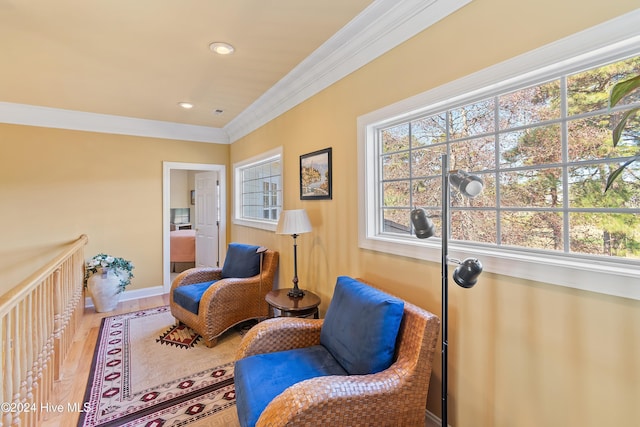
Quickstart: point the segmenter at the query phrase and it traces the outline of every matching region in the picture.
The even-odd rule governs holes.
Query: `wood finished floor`
[[[61,379],[55,383],[54,387],[52,404],[67,407],[67,405],[76,403],[81,407],[83,400],[102,318],[170,304],[168,294],[166,295],[121,302],[114,311],[107,313],[98,313],[92,308],[86,308],[81,325],[75,336],[71,347],[63,366],[61,373]],[[61,413],[45,413],[41,427],[59,427],[76,426],[79,418],[79,413],[66,411]],[[427,418],[425,427],[438,427],[438,424]]]
[[[80,327],[75,336],[71,347],[63,366],[61,373],[61,379],[55,383],[52,404],[67,407],[68,403],[82,405],[85,391],[89,376],[93,356],[102,318],[170,304],[168,294],[166,295],[121,302],[114,311],[106,313],[98,313],[92,308],[85,308],[84,316]],[[40,424],[44,427],[64,427],[77,425],[79,413],[65,411],[61,413],[44,413],[44,421]]]

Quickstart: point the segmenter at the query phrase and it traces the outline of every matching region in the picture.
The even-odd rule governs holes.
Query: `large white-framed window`
[[[275,230],[282,206],[282,197],[283,193],[282,182],[282,148],[279,147],[233,165],[234,177],[234,192],[235,198],[233,219],[235,224],[270,230]]]
[[[359,243],[364,248],[437,261],[440,256],[439,239],[417,240],[413,235],[409,213],[413,207],[425,207],[439,227],[441,180],[440,155],[449,153],[451,169],[466,169],[484,178],[486,191],[476,199],[464,199],[451,192],[450,254],[458,259],[473,254],[484,261],[486,271],[615,295],[640,299],[640,165],[636,162],[629,167],[615,188],[602,194],[607,175],[621,163],[637,153],[637,145],[631,141],[640,133],[640,119],[630,123],[617,149],[611,144],[611,116],[640,105],[640,96],[630,96],[612,111],[608,109],[608,91],[613,83],[640,73],[640,32],[632,27],[639,14],[633,13],[613,21],[358,118],[360,182],[360,205]]]

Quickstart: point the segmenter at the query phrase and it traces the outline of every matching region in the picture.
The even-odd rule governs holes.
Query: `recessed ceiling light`
[[[210,50],[216,53],[221,55],[225,55],[232,54],[235,50],[233,46],[227,43],[223,42],[214,42],[209,45]]]
[[[186,102],[179,102],[178,105],[183,108],[185,109],[189,109],[193,108],[194,105],[192,103]]]

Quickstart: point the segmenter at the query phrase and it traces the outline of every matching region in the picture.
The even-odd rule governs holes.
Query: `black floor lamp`
[[[478,177],[461,170],[455,171],[449,171],[448,154],[441,155],[442,165],[442,230],[441,234],[442,244],[441,254],[442,290],[442,389],[441,413],[442,426],[448,426],[447,407],[448,381],[448,262],[454,262],[458,265],[453,274],[454,281],[463,288],[469,288],[475,285],[478,277],[482,270],[482,264],[476,258],[468,258],[462,261],[448,258],[448,249],[450,190],[449,185],[453,186],[465,196],[471,198],[477,196],[483,190],[483,181]],[[421,239],[432,237],[435,233],[435,227],[424,209],[416,208],[411,211],[411,218],[416,236]]]

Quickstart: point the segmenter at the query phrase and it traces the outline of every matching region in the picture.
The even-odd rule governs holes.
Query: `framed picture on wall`
[[[300,200],[311,200],[332,199],[332,147],[327,148],[300,156]]]

